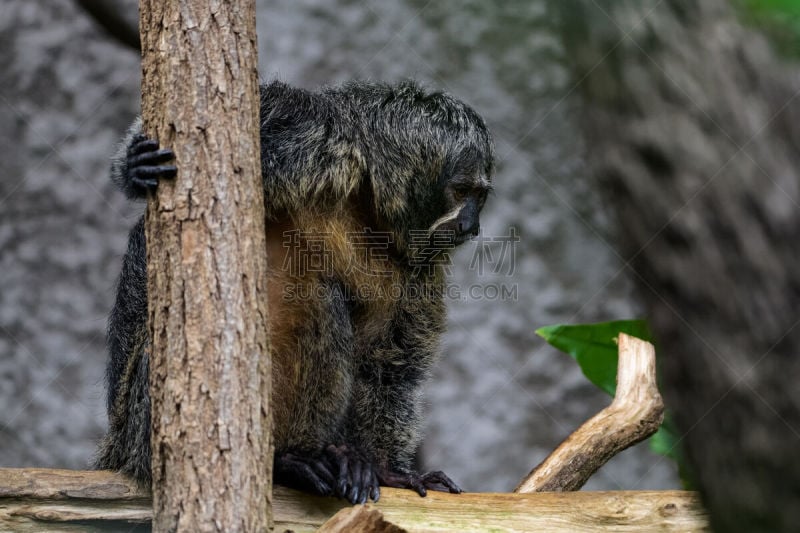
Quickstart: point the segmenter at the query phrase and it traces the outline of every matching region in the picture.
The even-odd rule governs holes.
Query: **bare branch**
[[[611,458],[623,450],[645,439],[657,431],[663,419],[664,404],[657,388],[656,376],[655,352],[651,343],[620,333],[616,396],[611,405],[587,421],[564,441],[520,483],[514,492],[523,493],[549,491],[577,491],[601,467]]]

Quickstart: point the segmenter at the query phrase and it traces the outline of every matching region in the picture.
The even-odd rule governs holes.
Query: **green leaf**
[[[659,428],[657,432],[650,437],[649,444],[650,449],[655,453],[678,460],[680,454],[679,439],[676,429],[669,418],[665,418],[663,423]]]
[[[616,388],[616,376],[618,361],[618,349],[615,339],[621,332],[648,341],[652,338],[645,320],[620,320],[600,323],[579,325],[555,325],[538,328],[535,332],[553,346],[575,358],[585,376],[594,384],[612,396],[614,396]]]
[[[738,0],[733,3],[738,9],[744,22],[764,32],[774,44],[778,52],[787,57],[794,58],[800,57],[800,3],[796,0]]]
[[[800,3],[795,0],[745,0],[745,5],[750,9],[754,11],[768,12],[787,17],[794,17],[800,15]]]
[[[575,358],[584,374],[590,381],[613,397],[616,390],[616,375],[618,363],[618,347],[615,340],[621,332],[651,342],[652,336],[645,321],[641,320],[621,320],[601,323],[578,325],[554,325],[537,329],[536,333],[552,345]],[[661,427],[649,440],[650,449],[657,454],[671,458],[677,462],[680,476],[686,489],[693,487],[691,481],[692,477],[682,453],[679,434],[668,412]]]
[[[655,453],[673,459],[678,466],[678,471],[684,490],[696,490],[696,486],[694,482],[695,477],[688,465],[680,445],[681,438],[677,428],[668,412],[666,414],[664,420],[658,431],[649,438],[649,448]]]

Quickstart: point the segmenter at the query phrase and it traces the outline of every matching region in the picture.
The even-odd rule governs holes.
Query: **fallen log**
[[[561,492],[524,494],[504,493],[468,493],[457,495],[430,491],[425,499],[411,491],[384,488],[379,503],[365,505],[364,518],[385,524],[386,531],[430,532],[435,531],[502,531],[594,532],[611,531],[700,531],[707,529],[706,517],[695,493],[682,491]],[[0,468],[0,531],[43,532],[149,531],[152,514],[150,494],[119,474],[106,471],[85,471]],[[275,486],[273,498],[275,531],[314,532],[344,508],[353,508],[341,500],[313,496]],[[360,517],[339,516],[340,520],[359,521]],[[338,531],[328,524],[329,531]]]

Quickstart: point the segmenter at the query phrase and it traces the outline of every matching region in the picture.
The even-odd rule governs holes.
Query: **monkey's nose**
[[[458,224],[458,234],[462,236],[468,236],[466,235],[474,236],[478,236],[480,229],[480,223],[476,222],[465,229],[464,225],[461,223]]]

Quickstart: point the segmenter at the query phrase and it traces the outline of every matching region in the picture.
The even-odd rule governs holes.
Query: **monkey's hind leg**
[[[422,415],[421,388],[435,359],[439,335],[443,329],[444,307],[440,299],[406,301],[394,321],[394,328],[382,343],[372,347],[370,352],[373,358],[368,365],[362,365],[356,378],[353,407],[355,414],[351,431],[357,442],[367,442],[377,461],[376,475],[382,486],[415,490],[420,496],[426,496],[428,490],[444,491],[456,494],[462,492],[461,488],[441,471],[418,473],[413,466],[413,458],[419,444]],[[418,294],[426,294],[423,289]]]
[[[318,296],[306,303],[308,315],[302,327],[294,332],[298,341],[295,353],[289,359],[297,362],[286,367],[286,381],[295,383],[296,390],[290,396],[295,399],[287,420],[278,420],[276,424],[276,439],[278,443],[274,463],[274,482],[324,496],[335,496],[346,499],[352,503],[364,503],[369,497],[376,501],[379,496],[379,485],[376,471],[370,457],[346,439],[344,428],[351,400],[355,359],[353,343],[353,331],[348,306],[341,283],[331,278],[320,281],[311,293]],[[293,377],[291,372],[299,372]]]
[[[151,481],[150,414],[150,402],[148,388],[149,358],[146,345],[143,341],[131,353],[126,370],[120,381],[115,403],[110,412],[108,433],[101,442],[93,468],[119,471],[134,478],[141,486],[149,488]]]

